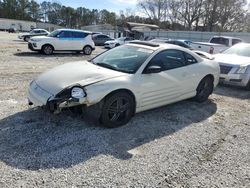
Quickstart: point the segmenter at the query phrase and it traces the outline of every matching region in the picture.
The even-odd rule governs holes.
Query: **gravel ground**
[[[123,127],[115,129],[108,129],[85,122],[81,116],[74,115],[71,111],[66,111],[59,115],[53,115],[41,109],[28,107],[26,99],[28,86],[31,80],[44,71],[60,64],[90,58],[83,55],[70,54],[56,54],[48,57],[28,50],[26,43],[16,40],[18,35],[0,32],[0,166],[0,187],[134,187],[237,187],[250,187],[250,92],[242,89],[219,86],[207,102],[200,104],[188,100],[157,109],[137,114],[130,123]],[[99,53],[104,50],[98,47],[94,54]]]

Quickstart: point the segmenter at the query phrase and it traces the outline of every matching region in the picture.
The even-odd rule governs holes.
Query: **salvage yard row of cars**
[[[244,43],[239,43],[234,45],[221,53],[212,55],[203,51],[195,50],[189,46],[190,41],[157,39],[150,41],[137,41],[127,37],[123,37],[118,39],[104,42],[104,47],[111,49],[87,61],[83,61],[65,64],[57,67],[42,74],[30,83],[28,99],[30,105],[41,106],[46,106],[48,110],[55,113],[59,113],[66,108],[79,108],[86,114],[90,113],[102,124],[107,127],[117,127],[127,124],[134,115],[139,112],[155,108],[179,101],[191,98],[198,102],[203,102],[207,100],[219,82],[244,87],[250,91],[250,44]],[[31,50],[37,51],[41,51],[45,54],[49,55],[58,50],[82,52],[88,56],[96,48],[90,32],[68,29],[59,29],[46,36],[35,36],[30,39],[28,45]]]

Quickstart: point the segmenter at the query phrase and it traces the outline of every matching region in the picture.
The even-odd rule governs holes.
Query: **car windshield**
[[[239,44],[237,45],[236,45],[224,51],[223,54],[232,54],[242,56],[250,57],[250,45],[244,44]]]
[[[47,36],[51,37],[55,37],[62,31],[58,30],[56,30],[54,31]]]
[[[113,49],[107,51],[91,60],[91,62],[99,66],[118,71],[132,74],[136,72],[139,68],[145,61],[153,52],[153,50],[145,48],[126,45],[122,45],[124,46],[117,47]]]

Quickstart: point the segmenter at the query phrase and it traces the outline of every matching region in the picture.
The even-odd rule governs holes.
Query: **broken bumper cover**
[[[82,104],[86,101],[86,97],[79,99],[67,96],[63,97],[59,97],[55,96],[44,90],[37,85],[35,81],[33,81],[30,85],[28,95],[28,101],[29,105],[40,106],[40,107],[45,106],[46,106],[47,109],[52,112],[58,113],[62,110],[60,109],[77,106]]]

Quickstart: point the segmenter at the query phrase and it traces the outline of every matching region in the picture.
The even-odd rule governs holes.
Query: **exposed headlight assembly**
[[[242,66],[238,68],[236,72],[238,74],[242,74],[246,73],[248,66]]]
[[[71,95],[73,98],[80,99],[85,97],[86,96],[86,92],[82,89],[84,88],[77,87],[73,87],[71,90]]]

